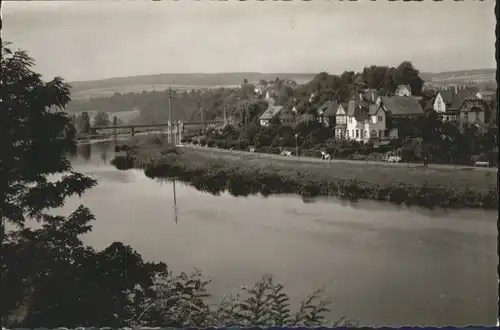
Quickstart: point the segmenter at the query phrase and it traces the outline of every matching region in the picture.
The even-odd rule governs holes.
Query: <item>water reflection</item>
[[[81,157],[85,162],[87,162],[91,160],[92,152],[92,146],[89,142],[88,144],[79,144],[77,147],[77,155]]]
[[[112,146],[110,143],[97,143],[96,146],[97,148],[100,152],[100,159],[105,163],[107,163],[108,159],[108,154]]]

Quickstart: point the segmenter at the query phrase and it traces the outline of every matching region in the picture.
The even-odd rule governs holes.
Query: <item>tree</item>
[[[69,86],[57,77],[47,82],[43,81],[40,75],[31,70],[35,61],[23,51],[13,52],[6,47],[2,47],[1,69],[2,77],[0,92],[0,150],[0,217],[2,222],[0,228],[0,237],[4,247],[8,252],[11,247],[18,247],[29,237],[36,239],[38,231],[24,228],[27,219],[34,219],[41,223],[46,233],[53,233],[56,245],[77,245],[75,237],[90,230],[89,222],[94,218],[87,208],[80,206],[68,218],[51,215],[48,211],[53,208],[62,206],[66,198],[72,195],[80,195],[88,189],[96,185],[96,181],[79,173],[74,172],[66,156],[67,153],[75,150],[76,145],[74,128],[65,112],[61,111],[70,99]],[[16,308],[18,303],[27,300],[26,295],[35,294],[47,277],[44,271],[26,273],[24,278],[20,272],[9,277],[9,272],[13,272],[14,265],[2,259],[2,274],[6,274],[2,285],[3,301],[1,315],[8,315]],[[48,174],[62,174],[61,178],[54,181],[47,181]],[[6,233],[7,222],[20,230]],[[24,286],[14,285],[20,280],[24,281]],[[26,260],[18,259],[20,265]],[[11,251],[21,252],[18,248]],[[3,289],[9,288],[7,294]]]
[[[417,95],[422,95],[422,89],[424,81],[419,77],[419,72],[413,65],[410,61],[404,61],[398,66],[396,70],[394,79],[397,85],[403,84],[410,85],[412,94]]]
[[[91,132],[90,118],[87,112],[83,112],[77,119],[77,124],[76,126],[79,133],[88,134]]]
[[[109,116],[110,115],[106,112],[98,112],[94,118],[94,125],[92,126],[103,126],[105,127],[110,126],[111,122]]]

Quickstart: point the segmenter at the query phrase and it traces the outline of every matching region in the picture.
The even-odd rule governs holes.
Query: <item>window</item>
[[[376,130],[372,130],[371,133],[371,137],[377,137],[377,131]]]
[[[383,116],[378,116],[378,122],[383,122]]]
[[[359,138],[359,130],[356,130],[356,138]]]

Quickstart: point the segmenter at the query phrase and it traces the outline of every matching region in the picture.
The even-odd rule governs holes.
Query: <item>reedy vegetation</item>
[[[153,177],[177,179],[188,183],[200,190],[217,194],[225,190],[234,195],[245,195],[259,193],[264,195],[281,193],[300,194],[306,196],[336,196],[353,200],[361,198],[381,200],[432,207],[436,206],[447,207],[478,207],[491,209],[497,207],[497,196],[496,173],[484,172],[468,172],[417,168],[413,169],[336,163],[307,164],[307,166],[300,166],[291,159],[281,161],[234,154],[216,154],[212,157],[209,151],[198,151],[166,145],[161,137],[147,137],[133,140],[125,146],[126,154],[114,158],[113,163],[118,169],[142,168],[147,176]]]
[[[75,129],[66,113],[62,111],[69,100],[69,87],[60,77],[46,83],[32,68],[35,62],[23,51],[14,52],[2,46],[0,100],[0,234],[2,246],[0,265],[2,284],[0,311],[2,326],[32,328],[43,326],[49,328],[103,326],[115,327],[134,326],[188,326],[193,327],[220,326],[228,324],[242,325],[277,325],[279,321],[284,324],[323,325],[326,301],[315,302],[318,293],[305,300],[296,316],[289,314],[287,296],[273,293],[280,292],[270,277],[265,277],[252,289],[247,291],[247,298],[227,298],[215,310],[206,303],[208,281],[203,279],[199,270],[191,275],[172,276],[165,264],[145,262],[136,251],[120,242],[114,242],[100,252],[82,243],[81,235],[90,232],[95,218],[89,209],[81,205],[69,216],[56,216],[50,211],[63,205],[67,197],[81,194],[98,184],[95,180],[74,171],[65,155],[76,150]],[[39,229],[26,225],[32,219],[39,223]]]

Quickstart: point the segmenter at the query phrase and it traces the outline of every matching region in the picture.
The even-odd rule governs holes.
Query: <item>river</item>
[[[333,319],[345,316],[371,326],[495,324],[497,319],[497,211],[429,209],[403,207],[372,201],[349,203],[332,198],[304,199],[298,196],[234,197],[227,194],[212,196],[180,183],[176,184],[178,223],[174,221],[172,184],[149,179],[139,170],[117,171],[109,162],[113,156],[113,147],[107,143],[83,148],[72,162],[75,169],[98,179],[99,185],[85,194],[81,199],[71,198],[62,211],[70,212],[80,203],[87,205],[96,215],[93,231],[84,238],[84,242],[101,249],[115,241],[122,241],[136,249],[146,260],[163,261],[175,272],[199,268],[212,279],[211,292],[218,298],[236,288],[254,283],[264,274],[273,274],[276,281],[283,284],[295,301],[323,285],[329,298],[333,303],[329,317]]]

